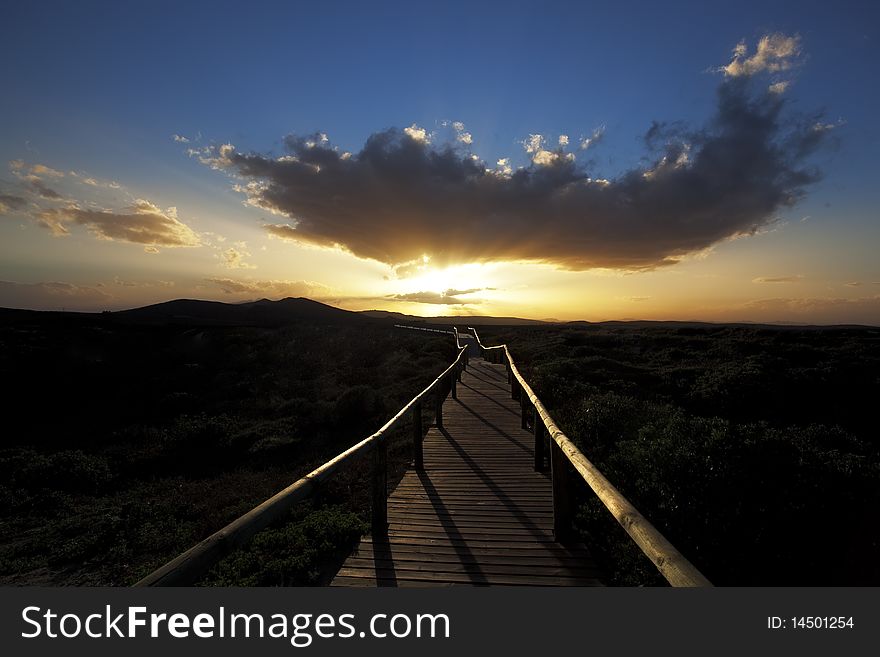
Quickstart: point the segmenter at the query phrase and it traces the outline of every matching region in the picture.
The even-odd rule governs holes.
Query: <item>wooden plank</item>
[[[372,588],[383,585],[381,581],[377,582],[376,578],[340,576],[338,574],[330,586]],[[394,586],[402,588],[444,587],[453,586],[453,582],[431,582],[398,578],[394,580]]]
[[[526,530],[506,529],[492,530],[466,527],[450,531],[437,525],[423,525],[390,523],[388,533],[389,537],[400,536],[423,536],[427,538],[457,538],[468,540],[513,542],[520,541],[556,542],[551,527],[546,530]]]
[[[340,569],[332,584],[340,586],[530,585],[546,586],[601,585],[601,573],[584,545],[561,545],[554,540],[551,480],[547,473],[536,472],[534,428],[522,428],[521,401],[512,399],[504,365],[492,365],[473,357],[456,387],[457,399],[446,398],[442,407],[442,425],[430,427],[421,444],[423,471],[407,470],[387,500],[388,532],[374,537],[365,536]]]
[[[513,566],[531,569],[554,568],[563,569],[572,574],[588,574],[595,577],[599,571],[586,560],[535,557],[519,555],[509,555],[502,552],[491,553],[483,552],[475,553],[468,551],[466,553],[448,552],[402,551],[374,552],[363,550],[354,555],[347,561],[347,565],[356,565],[358,558],[365,563],[374,563],[386,565],[411,563],[418,564],[418,568],[434,568],[439,571],[447,571],[448,567],[462,565],[491,568],[497,566],[513,567]]]
[[[386,570],[393,570],[397,573],[408,574],[412,572],[441,574],[464,573],[484,576],[499,575],[507,575],[529,577],[578,577],[589,578],[597,576],[598,570],[594,567],[573,567],[555,564],[527,563],[529,564],[473,562],[463,563],[458,561],[434,559],[427,561],[417,561],[386,558],[371,558],[353,557],[346,561],[346,567],[377,571]]]
[[[519,386],[534,406],[551,439],[551,459],[553,445],[561,449],[565,459],[583,479],[618,522],[671,585],[681,587],[712,587],[711,582],[692,564],[638,511],[561,430],[515,366],[506,345],[499,345],[494,350],[502,351],[512,376],[511,383],[514,387]],[[488,349],[480,343],[479,338],[474,330],[475,337],[482,353],[488,353]]]
[[[405,575],[406,579],[412,581],[442,582],[478,585],[495,585],[502,584],[520,586],[602,586],[601,582],[597,578],[583,577],[576,577],[542,576],[525,574],[519,575],[491,574],[487,575],[464,573],[442,573],[415,571],[408,571]],[[359,577],[376,578],[376,572],[374,568],[360,568],[343,566],[338,572],[338,576],[345,577]],[[384,580],[397,580],[396,575],[385,574]]]
[[[497,500],[489,500],[484,504],[469,504],[462,502],[455,504],[448,504],[441,500],[423,501],[407,498],[392,498],[387,508],[392,509],[400,516],[429,516],[433,518],[464,519],[475,519],[484,518],[497,520],[503,517],[525,519],[550,519],[552,515],[552,509],[545,506],[539,506],[521,507],[516,505],[506,504]]]
[[[361,542],[351,556],[393,555],[405,558],[418,555],[421,559],[432,557],[439,559],[449,556],[461,560],[470,554],[474,558],[485,557],[487,561],[515,561],[521,563],[533,563],[538,561],[563,564],[572,562],[581,563],[590,557],[590,553],[584,549],[563,550],[545,547],[536,554],[533,548],[515,548],[507,546],[484,548],[469,546],[467,551],[461,550],[463,546],[408,544],[396,541],[393,545],[379,544],[375,545],[366,540]]]
[[[287,515],[293,505],[313,495],[318,485],[327,479],[343,466],[374,450],[379,443],[384,444],[386,433],[406,416],[415,405],[432,392],[437,393],[450,373],[457,371],[467,355],[467,347],[459,347],[457,358],[443,373],[404,406],[396,414],[374,433],[331,459],[300,479],[242,515],[208,537],[154,571],[136,583],[135,587],[185,585],[192,584],[202,576],[217,562],[232,551],[249,543],[255,534]],[[381,528],[383,513],[377,498],[378,485],[374,476],[374,506],[373,529]]]
[[[590,555],[588,551],[583,545],[573,545],[565,546],[555,543],[541,543],[534,541],[513,542],[507,541],[466,541],[462,539],[447,537],[435,538],[416,536],[409,537],[403,536],[390,537],[390,542],[381,542],[374,544],[380,546],[417,546],[429,548],[454,548],[467,547],[477,550],[521,550],[538,551],[550,554],[562,554],[581,555],[584,559]],[[360,546],[366,546],[373,545],[368,535],[361,539]]]

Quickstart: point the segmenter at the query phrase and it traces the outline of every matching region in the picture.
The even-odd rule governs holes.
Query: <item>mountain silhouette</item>
[[[211,301],[180,299],[129,310],[107,313],[117,320],[125,322],[160,324],[241,325],[276,326],[303,321],[317,321],[323,323],[348,323],[370,320],[359,313],[344,310],[305,298],[294,298],[290,297],[276,301],[262,299],[252,302],[233,304]]]

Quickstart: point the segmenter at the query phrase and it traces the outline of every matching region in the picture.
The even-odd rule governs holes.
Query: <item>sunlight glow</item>
[[[496,264],[463,264],[450,266],[445,268],[436,268],[429,266],[415,275],[396,281],[396,291],[401,293],[424,292],[424,291],[442,293],[448,290],[469,290],[479,288],[483,290],[494,287],[492,272],[496,268]]]

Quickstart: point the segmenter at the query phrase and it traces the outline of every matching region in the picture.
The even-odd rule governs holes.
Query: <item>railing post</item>
[[[413,426],[412,430],[413,446],[413,454],[414,468],[419,472],[424,471],[422,424],[422,407],[421,400],[414,405],[412,417]]]
[[[457,381],[458,377],[457,372],[457,365],[456,368],[451,372],[449,376],[450,384],[450,390],[452,399],[457,399]]]
[[[553,508],[554,538],[557,542],[566,542],[571,536],[572,503],[569,494],[568,467],[567,458],[552,436],[550,440],[551,460],[552,498]]]
[[[534,446],[534,469],[538,472],[543,471],[544,467],[544,425],[539,415],[536,406],[533,409],[533,430],[535,439]]]
[[[387,530],[387,445],[386,440],[383,436],[376,444],[373,451],[372,486],[372,530],[374,534],[384,534]]]

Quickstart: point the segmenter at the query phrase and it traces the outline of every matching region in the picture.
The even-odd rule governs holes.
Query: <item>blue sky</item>
[[[0,34],[4,92],[0,97],[0,193],[15,194],[21,180],[4,163],[17,161],[119,183],[121,191],[88,201],[118,212],[127,199],[147,199],[160,208],[176,207],[180,220],[199,232],[223,233],[230,242],[247,243],[254,270],[231,272],[245,280],[311,281],[326,286],[341,303],[380,306],[396,294],[421,292],[402,280],[398,288],[387,284],[389,263],[349,257],[353,279],[376,277],[375,291],[321,274],[323,266],[337,272],[345,257],[290,245],[275,259],[256,250],[280,250],[279,240],[265,241],[259,227],[274,218],[243,205],[230,177],[187,155],[186,150],[232,143],[239,152],[284,155],[283,137],[324,132],[340,150],[358,153],[371,133],[413,125],[444,135],[444,122],[462,122],[472,138],[470,149],[491,166],[502,157],[529,166],[522,142],[537,133],[553,144],[563,134],[574,144],[602,129],[602,141],[578,158],[594,178],[615,178],[637,167],[650,167],[642,138],[655,120],[701,127],[714,112],[721,67],[730,62],[733,48],[743,40],[751,50],[764,34],[798,36],[802,52],[786,75],[788,111],[808,114],[823,111],[822,122],[834,126],[834,137],[809,160],[824,173],[796,206],[779,210],[788,223],[784,238],[751,239],[752,250],[737,244],[718,248],[737,251],[729,260],[756,267],[736,291],[731,281],[729,311],[749,314],[742,304],[767,298],[867,299],[880,293],[880,274],[872,252],[878,238],[878,165],[880,90],[875,80],[880,54],[880,11],[871,3],[757,2],[732,4],[627,2],[605,3],[512,2],[494,3],[276,3],[51,2],[6,4]],[[143,282],[161,276],[178,282],[174,293],[231,294],[198,286],[200,279],[220,277],[218,272],[136,256],[128,243],[96,253],[88,235],[76,233],[59,240],[34,227],[20,214],[3,218],[0,280],[22,285],[64,281],[92,288],[115,277]],[[630,311],[658,317],[692,307],[697,315],[725,318],[724,312],[680,303],[662,305],[654,290],[672,285],[645,274],[644,283],[659,306]],[[481,304],[438,304],[441,308],[409,306],[410,311],[476,312],[492,308],[517,311],[515,301],[484,298]],[[507,272],[496,286],[490,275],[467,287],[513,287],[539,279],[554,287],[550,273],[523,269],[519,278]],[[774,277],[816,283],[806,290],[755,290],[754,279]],[[620,317],[631,309],[606,303],[599,312],[587,305],[562,314],[592,318]],[[123,305],[169,292],[153,286],[147,296],[125,297],[117,290],[110,305]],[[467,286],[462,273],[450,271],[447,279],[432,273],[435,285]],[[615,299],[638,285],[603,274],[610,282]],[[842,261],[850,269],[836,283],[828,279]],[[561,314],[531,304],[521,314]],[[588,270],[582,285],[595,290],[596,280]],[[771,271],[773,262],[789,262],[790,270]],[[798,319],[782,307],[776,320]],[[859,286],[829,290],[844,279]]]

